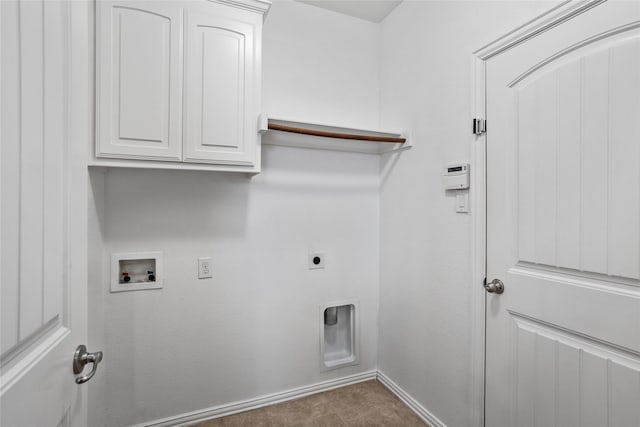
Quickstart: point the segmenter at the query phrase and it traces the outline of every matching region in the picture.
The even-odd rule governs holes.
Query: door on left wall
[[[89,57],[89,2],[4,0],[0,4],[1,115],[0,120],[0,187],[1,191],[0,228],[1,287],[0,426],[87,426],[87,385],[77,385],[76,378],[89,373],[93,363],[87,363],[82,374],[74,374],[73,363],[74,351],[87,340],[86,286],[87,272],[87,149],[90,136]]]

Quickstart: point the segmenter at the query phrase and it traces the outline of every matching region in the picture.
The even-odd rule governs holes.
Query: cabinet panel
[[[253,86],[255,75],[254,59],[255,29],[253,25],[217,16],[205,15],[189,11],[186,18],[186,52],[184,160],[192,162],[245,165],[252,166],[256,162],[257,134],[256,123],[257,117]]]
[[[209,146],[222,146],[241,149],[243,117],[244,65],[244,35],[218,28],[208,27],[202,27],[202,33],[202,100],[202,145]]]
[[[181,128],[182,25],[181,8],[154,4],[146,2],[98,2],[99,13],[97,78],[98,86],[97,102],[98,110],[97,157],[105,157],[180,160],[182,151]]]

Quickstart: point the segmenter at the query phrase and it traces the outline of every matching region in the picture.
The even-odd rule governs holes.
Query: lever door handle
[[[75,379],[76,384],[82,384],[90,380],[96,373],[98,364],[103,360],[103,354],[101,351],[93,353],[88,353],[85,345],[79,345],[74,353],[73,364],[73,368],[74,374],[81,374],[83,371],[86,364],[92,363],[93,365],[92,370],[88,374],[80,376]]]

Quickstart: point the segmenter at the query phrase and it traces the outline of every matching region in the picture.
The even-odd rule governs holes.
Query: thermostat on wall
[[[445,190],[460,190],[469,188],[469,164],[454,164],[446,166],[443,178],[443,183]]]

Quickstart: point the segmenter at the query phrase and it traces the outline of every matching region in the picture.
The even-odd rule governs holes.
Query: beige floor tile
[[[309,420],[305,422],[300,424],[295,424],[291,427],[345,427],[347,426],[337,414],[333,413],[329,413],[320,416]]]
[[[419,427],[426,425],[411,410],[383,385],[377,381],[372,380],[294,400],[197,424],[195,427],[336,427],[350,426]]]

